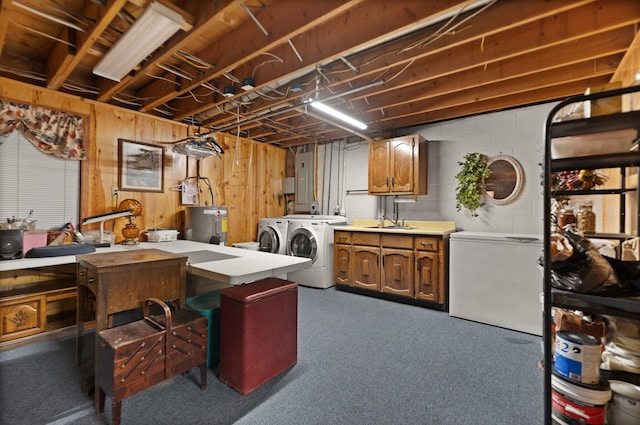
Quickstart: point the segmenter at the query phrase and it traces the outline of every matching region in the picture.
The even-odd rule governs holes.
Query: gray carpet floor
[[[122,404],[122,424],[238,424],[242,425],[337,424],[540,425],[543,421],[543,372],[536,367],[542,355],[539,337],[450,317],[445,313],[344,292],[333,289],[323,290],[299,287],[298,364],[248,395],[242,396],[218,380],[213,369],[208,372],[208,387],[202,392],[197,384],[199,373],[177,376],[124,400]],[[83,392],[80,385],[82,369],[74,366],[75,337],[67,336],[0,352],[0,423],[9,425],[62,424],[86,425],[111,423],[110,398],[105,414],[99,417],[95,414],[92,397]]]

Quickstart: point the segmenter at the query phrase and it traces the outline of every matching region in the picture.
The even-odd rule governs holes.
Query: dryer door
[[[313,232],[306,228],[301,227],[292,231],[289,237],[288,244],[288,248],[290,255],[298,257],[309,258],[313,262],[316,260],[318,252],[318,242]]]
[[[276,233],[273,228],[269,227],[264,227],[260,232],[258,236],[259,248],[260,251],[272,253],[278,253],[280,246],[280,242]]]

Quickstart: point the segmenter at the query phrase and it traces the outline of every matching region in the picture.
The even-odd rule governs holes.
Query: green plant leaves
[[[490,176],[491,172],[487,167],[487,161],[485,155],[477,153],[468,153],[464,158],[464,162],[458,162],[461,168],[456,177],[458,184],[456,188],[456,207],[459,212],[463,207],[470,211],[473,216],[477,216],[476,210],[484,205],[483,199],[484,185],[484,179]]]

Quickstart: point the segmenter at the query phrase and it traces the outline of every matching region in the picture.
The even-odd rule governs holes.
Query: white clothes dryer
[[[259,242],[259,250],[261,251],[286,255],[287,253],[287,244],[288,220],[281,217],[276,217],[272,218],[263,218],[259,219],[257,242]]]
[[[339,224],[347,224],[347,218],[340,216],[324,216],[290,215],[283,217],[289,220],[287,247],[289,255],[311,259],[311,263],[308,268],[289,273],[286,279],[294,281],[301,285],[306,286],[325,289],[335,285],[333,277],[333,226]]]

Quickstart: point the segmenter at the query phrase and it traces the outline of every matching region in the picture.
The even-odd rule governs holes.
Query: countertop
[[[312,263],[310,259],[292,256],[255,251],[232,247],[202,243],[193,241],[177,240],[178,241],[153,243],[143,242],[136,246],[113,245],[107,248],[97,248],[95,253],[102,253],[153,248],[173,253],[184,254],[190,257],[187,263],[187,271],[192,274],[214,280],[218,282],[234,285],[250,282],[268,277],[277,276],[308,267]],[[0,271],[5,271],[38,268],[42,267],[76,263],[77,259],[75,255],[40,258],[28,258],[0,261]]]
[[[373,219],[355,219],[352,225],[341,225],[333,226],[334,230],[365,232],[382,233],[417,235],[436,235],[440,236],[456,231],[455,222],[449,221],[414,221],[408,220],[403,223],[410,228],[392,228],[378,227],[378,221]],[[384,226],[393,225],[388,220],[384,222]]]

